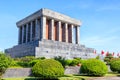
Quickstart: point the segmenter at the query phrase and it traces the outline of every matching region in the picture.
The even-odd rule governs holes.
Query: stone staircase
[[[32,76],[31,72],[32,74],[31,69],[32,68],[8,68],[3,76],[3,78],[8,78],[12,77],[10,78],[19,77],[27,77]]]
[[[3,75],[2,78],[10,78],[23,77],[29,77],[32,76],[30,77],[34,76],[32,74],[31,68],[8,68]],[[63,74],[79,74],[79,71],[80,67],[78,66],[73,66],[75,67],[70,66],[65,68],[65,73]]]
[[[63,74],[79,74],[79,71],[80,67],[78,66],[70,66],[65,68],[65,73]]]

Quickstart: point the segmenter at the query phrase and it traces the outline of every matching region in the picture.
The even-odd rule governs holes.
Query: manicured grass
[[[57,80],[85,80],[85,79],[78,77],[62,77]],[[4,79],[1,80],[39,80],[41,79],[31,78],[6,78]]]
[[[105,75],[106,77],[113,76],[120,76],[120,73],[114,72],[107,72],[109,73]]]
[[[65,77],[61,77],[57,80],[86,80],[80,76],[63,76]],[[5,78],[2,80],[41,80],[38,78],[32,77],[29,77],[25,78]]]
[[[29,77],[25,78],[5,78],[2,80],[37,80],[39,78],[32,77]]]
[[[20,66],[11,66],[13,67],[8,67],[11,68],[24,68]]]
[[[60,77],[59,80],[84,80],[86,79],[80,76],[72,75],[65,75],[64,77]]]

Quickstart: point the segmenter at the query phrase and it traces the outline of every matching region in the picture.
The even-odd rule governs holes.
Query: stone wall
[[[83,45],[68,43],[63,42],[48,40],[42,40],[44,41],[39,41],[39,45],[40,46],[36,47],[35,54],[36,57],[40,57],[45,56],[47,58],[52,58],[56,56],[61,56],[67,58],[67,59],[76,57],[80,57],[84,59],[94,57],[89,55],[92,53],[93,55],[94,49],[90,48],[87,48]]]
[[[43,41],[39,41],[28,43],[23,44],[12,47],[14,48],[6,49],[5,52],[6,53],[12,57],[17,57],[30,56],[41,57],[52,58],[56,56],[61,56],[66,58],[69,59],[76,57],[80,57],[84,59],[91,58],[95,57],[90,55],[93,54],[94,50],[95,49],[89,48],[87,48],[83,45],[69,43],[56,41],[48,40],[41,40]]]
[[[23,44],[17,45],[11,48],[5,50],[5,53],[9,55],[14,58],[17,57],[30,56],[35,56],[35,47],[37,46],[38,42],[36,41],[37,42],[32,42]]]

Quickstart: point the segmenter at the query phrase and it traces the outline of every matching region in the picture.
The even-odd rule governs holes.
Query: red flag
[[[102,56],[104,53],[103,49],[101,52]]]
[[[117,55],[119,58],[119,53]]]
[[[94,54],[96,54],[96,50],[94,50]]]
[[[115,53],[113,52],[112,56],[114,56]]]

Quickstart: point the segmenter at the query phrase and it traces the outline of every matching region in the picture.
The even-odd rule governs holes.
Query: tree
[[[105,56],[104,60],[108,66],[110,63],[110,61],[113,57],[113,55],[109,53],[107,53],[106,58]]]

